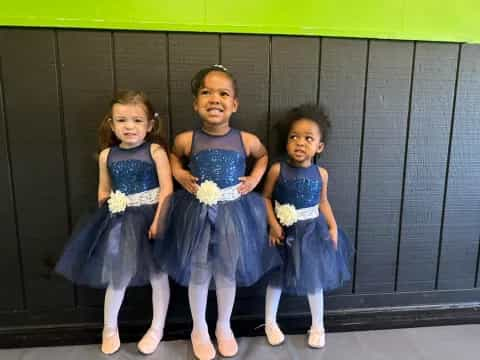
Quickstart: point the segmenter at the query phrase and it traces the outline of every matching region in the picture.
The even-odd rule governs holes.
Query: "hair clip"
[[[215,64],[211,66],[217,68],[218,68],[226,72],[228,72],[228,69],[224,66],[220,64]]]

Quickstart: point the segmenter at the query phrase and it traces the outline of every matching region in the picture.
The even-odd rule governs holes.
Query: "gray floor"
[[[354,332],[336,333],[327,334],[327,345],[325,349],[319,350],[309,349],[306,345],[306,337],[299,335],[289,335],[283,345],[275,348],[270,347],[262,337],[239,339],[239,355],[234,359],[251,359],[255,360],[272,359],[278,360],[289,359],[300,359],[333,360],[337,359],[368,360],[393,359],[404,360],[463,360],[480,358],[480,325],[462,325],[454,326]],[[138,353],[134,343],[124,344],[119,352],[109,357],[101,354],[97,345],[0,350],[0,360],[22,360],[37,359],[46,360],[109,359],[114,360],[121,359],[149,359],[188,360],[193,359],[191,348],[187,341],[169,341],[162,342],[158,349],[153,355],[146,357]]]

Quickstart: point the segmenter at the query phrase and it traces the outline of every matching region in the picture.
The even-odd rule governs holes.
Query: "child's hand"
[[[283,230],[280,224],[277,223],[270,226],[269,236],[269,240],[270,246],[275,246],[282,245],[282,243],[284,239],[284,235]]]
[[[199,185],[197,184],[198,178],[194,177],[190,172],[186,170],[182,170],[177,173],[176,179],[182,186],[184,188],[189,192],[193,194],[194,194],[198,191]]]
[[[148,232],[148,237],[149,239],[153,239],[157,234],[158,232],[158,228],[157,221],[154,221],[151,225]]]
[[[330,236],[333,243],[334,249],[337,250],[338,236],[338,230],[336,229],[329,229]]]
[[[243,177],[239,177],[240,184],[237,189],[240,194],[244,195],[252,191],[257,185],[259,181],[255,177],[251,176],[245,176]]]

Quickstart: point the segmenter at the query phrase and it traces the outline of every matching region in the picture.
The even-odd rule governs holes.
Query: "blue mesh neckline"
[[[116,146],[119,150],[124,151],[131,151],[141,148],[141,147],[146,145],[148,143],[146,142],[145,141],[140,144],[134,147],[128,148],[124,148],[119,145]]]

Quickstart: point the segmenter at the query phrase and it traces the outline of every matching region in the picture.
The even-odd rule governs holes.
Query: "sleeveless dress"
[[[272,274],[269,285],[282,288],[288,293],[300,295],[315,293],[321,289],[330,290],[338,287],[345,281],[350,280],[350,274],[348,263],[351,253],[351,249],[347,235],[339,227],[337,251],[334,247],[325,217],[318,209],[323,182],[317,166],[313,164],[306,168],[293,166],[285,162],[280,162],[280,173],[273,191],[273,200],[280,205],[289,204],[295,206],[298,214],[302,213],[297,222],[290,226],[283,226],[285,238],[283,246],[277,247],[284,261],[281,270]]]
[[[220,136],[211,136],[199,129],[193,132],[189,169],[200,184],[207,180],[215,182],[227,195],[225,199],[212,206],[202,203],[193,195],[183,189],[175,192],[171,200],[166,233],[155,245],[155,259],[159,268],[167,273],[179,284],[186,286],[191,282],[195,284],[204,284],[210,280],[212,273],[217,278],[225,279],[227,284],[235,282],[237,286],[250,286],[270,270],[279,266],[281,259],[277,251],[268,245],[266,210],[264,200],[259,194],[252,192],[241,197],[236,190],[240,177],[244,176],[246,168],[246,155],[241,137],[241,131],[232,128],[227,134]],[[222,284],[212,282],[212,287],[221,287]]]
[[[152,242],[148,238],[148,231],[152,223],[157,206],[159,187],[156,168],[150,152],[150,143],[143,143],[136,148],[124,149],[117,146],[111,148],[108,155],[107,166],[111,181],[112,191],[123,194],[125,209],[111,209],[107,201],[75,229],[61,257],[56,266],[56,271],[75,283],[93,287],[104,288],[111,284],[116,288],[149,284],[151,275],[154,270],[152,254]]]

